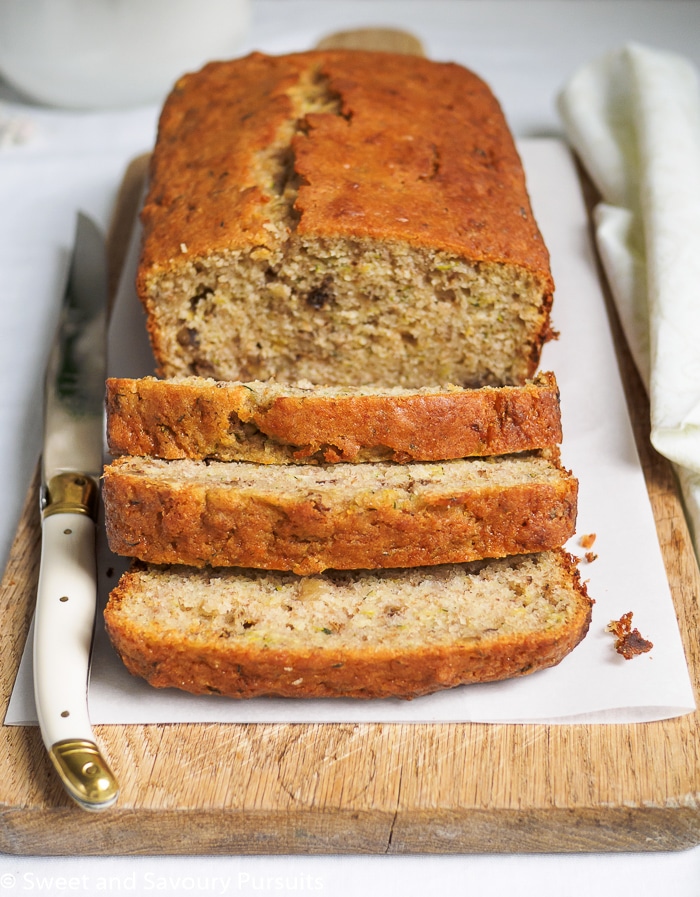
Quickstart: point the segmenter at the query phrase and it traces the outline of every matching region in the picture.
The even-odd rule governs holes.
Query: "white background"
[[[0,356],[0,467],[5,473],[4,509],[0,522],[0,556],[5,560],[39,449],[41,376],[78,207],[84,209],[106,227],[116,190],[128,160],[152,147],[157,111],[155,106],[101,114],[56,112],[20,103],[14,92],[0,85],[0,274],[4,348]],[[253,0],[254,26],[242,52],[255,48],[276,52],[304,49],[329,31],[370,24],[400,26],[419,34],[431,58],[456,60],[476,70],[492,85],[517,136],[538,136],[562,133],[553,102],[558,90],[579,65],[631,39],[684,54],[700,67],[700,2],[660,0],[348,0]],[[614,895],[633,889],[636,895],[657,895],[671,888],[678,897],[700,895],[700,848],[682,853],[598,856],[489,856],[397,858],[277,857],[55,859],[0,856],[0,893],[255,894],[312,892],[330,895],[506,894],[535,895]],[[7,134],[29,138],[13,145]]]

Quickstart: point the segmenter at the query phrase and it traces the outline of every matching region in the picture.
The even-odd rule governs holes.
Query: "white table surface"
[[[4,565],[39,449],[42,363],[51,337],[77,209],[84,209],[105,227],[127,161],[152,147],[158,110],[155,106],[100,113],[77,113],[44,109],[24,102],[0,80],[0,276],[4,347],[0,355],[0,469],[4,470],[4,508],[0,520],[0,557]],[[329,31],[373,24],[404,27],[419,35],[430,57],[461,62],[480,73],[494,89],[517,136],[562,134],[554,103],[557,91],[579,65],[630,40],[684,54],[700,68],[700,2],[691,0],[332,0],[253,0],[253,26],[242,52],[255,48],[278,53],[309,47]],[[232,894],[313,892],[341,897],[348,895],[512,895],[616,895],[631,889],[638,895],[659,895],[670,887],[676,897],[697,897],[700,892],[700,847],[686,852],[625,855],[589,855],[418,857],[228,857],[53,858],[0,856],[0,895],[39,891],[45,894],[123,892],[134,894]]]

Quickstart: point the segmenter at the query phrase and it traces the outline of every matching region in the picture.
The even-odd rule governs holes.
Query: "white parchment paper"
[[[589,636],[559,666],[527,677],[499,683],[466,686],[410,701],[383,701],[260,699],[244,701],[215,697],[195,697],[172,690],[156,690],[128,674],[109,645],[99,617],[88,698],[92,723],[249,722],[584,722],[604,723],[641,722],[680,716],[696,708],[647,493],[632,434],[588,232],[587,216],[571,154],[564,144],[553,139],[524,140],[519,143],[535,213],[551,253],[556,289],[553,322],[561,337],[545,347],[540,368],[556,372],[561,392],[564,435],[563,461],[580,479],[578,534],[567,546],[571,552],[583,558],[580,535],[596,533],[594,562],[582,561],[581,571],[595,604]],[[111,375],[140,376],[153,372],[141,312],[132,287],[136,250],[134,242],[113,320]],[[628,662],[616,654],[607,623],[632,610],[634,625],[655,645],[651,652]],[[37,722],[32,695],[30,650],[26,650],[5,723],[16,724]],[[110,555],[101,545],[100,580],[103,602],[125,562]]]

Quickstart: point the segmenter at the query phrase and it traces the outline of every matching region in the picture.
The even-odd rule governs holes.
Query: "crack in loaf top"
[[[432,62],[418,57],[360,51],[314,51],[277,57],[257,53],[228,62],[210,64],[178,81],[162,112],[148,198],[142,214],[145,236],[143,264],[157,268],[175,259],[258,246],[272,248],[294,232],[301,238],[375,239],[446,251],[478,261],[508,263],[528,268],[551,284],[548,254],[532,214],[520,160],[498,102],[482,79],[457,64]],[[287,207],[280,220],[280,204]]]

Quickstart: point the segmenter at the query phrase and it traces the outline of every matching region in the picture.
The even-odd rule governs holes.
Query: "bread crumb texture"
[[[145,566],[137,563],[112,592],[105,616],[108,633],[129,670],[159,687],[177,687],[197,694],[216,693],[240,698],[261,695],[377,697],[388,696],[411,697],[468,682],[489,681],[529,673],[558,663],[584,637],[590,622],[591,604],[572,559],[562,550],[499,560],[394,571],[333,571],[306,577],[267,571]]]
[[[447,381],[461,386],[521,384],[536,371],[542,343],[552,336],[549,319],[553,288],[548,255],[532,213],[520,160],[497,100],[479,77],[457,65],[386,53],[327,51],[272,57],[257,53],[229,62],[211,64],[180,80],[164,106],[152,162],[149,192],[143,209],[144,243],[137,281],[161,375],[198,375],[223,380],[308,380],[315,384],[419,387]]]

